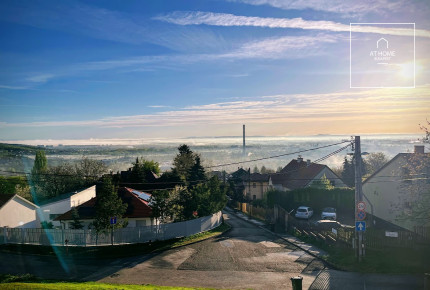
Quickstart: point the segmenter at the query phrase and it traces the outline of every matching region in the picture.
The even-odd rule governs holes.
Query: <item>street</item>
[[[291,289],[291,277],[299,275],[303,276],[303,289],[420,289],[422,280],[418,277],[410,275],[363,274],[346,272],[329,269],[319,260],[271,233],[249,222],[243,220],[226,211],[223,218],[232,226],[231,230],[220,236],[160,253],[112,260],[58,259],[54,257],[19,255],[0,253],[0,272],[17,274],[30,273],[43,278],[129,284],[150,284],[168,286],[203,287],[238,289]]]

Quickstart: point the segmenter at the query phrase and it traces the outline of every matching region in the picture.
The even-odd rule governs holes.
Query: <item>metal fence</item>
[[[0,229],[0,244],[23,244],[46,245],[54,245],[59,246],[66,245],[75,246],[99,246],[117,244],[124,244],[143,243],[151,241],[173,239],[188,236],[212,229],[218,226],[222,223],[222,213],[219,212],[212,215],[188,221],[182,222],[140,227],[115,229],[114,231],[98,232],[96,230],[52,229],[18,228],[6,228]]]

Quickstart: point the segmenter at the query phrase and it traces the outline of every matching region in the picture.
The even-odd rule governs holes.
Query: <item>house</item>
[[[39,225],[42,221],[51,222],[56,228],[61,226],[59,222],[54,219],[61,215],[70,210],[74,207],[78,206],[88,201],[96,196],[96,185],[83,190],[63,194],[51,199],[46,200],[39,203],[38,204],[40,208],[39,213],[37,217],[37,221]]]
[[[251,173],[242,169],[239,169],[231,175],[236,177],[237,187],[242,186],[244,195],[248,200],[263,199],[265,193],[270,189],[276,189],[282,191],[289,191],[314,185],[315,183],[319,183],[324,176],[329,180],[334,187],[348,187],[328,166],[311,162],[310,160],[304,161],[300,156],[296,159],[294,159],[283,168],[280,172],[269,174]]]
[[[244,193],[246,199],[250,200],[263,199],[264,195],[264,193],[268,191],[269,187],[270,174],[251,173],[248,178],[245,178],[245,182]]]
[[[314,163],[309,160],[305,162],[301,156],[296,159],[294,159],[289,163],[278,173],[272,174],[270,175],[269,186],[272,188],[283,191],[289,191],[301,188],[309,187],[318,182],[325,176],[334,187],[348,187],[328,166],[322,164]]]
[[[152,210],[150,202],[151,195],[142,191],[140,191],[125,187],[118,188],[118,195],[121,199],[123,203],[127,204],[127,208],[123,217],[128,219],[128,223],[127,227],[139,227],[157,224],[157,221],[151,217],[152,213]],[[76,206],[80,220],[84,226],[84,228],[90,227],[96,216],[96,207],[97,197],[95,197],[80,205]],[[63,228],[68,229],[70,228],[73,221],[72,210],[70,210],[65,213],[55,218],[55,222],[61,223]]]
[[[416,214],[415,208],[426,204],[430,204],[430,199],[428,195],[430,192],[430,154],[424,154],[424,146],[415,145],[414,153],[399,153],[381,168],[366,179],[362,186],[363,192],[367,205],[365,211],[375,217],[376,223],[381,220],[417,233],[430,232],[430,221],[428,213],[428,205],[426,211],[421,214]]]
[[[0,227],[21,228],[33,228],[40,227],[36,220],[36,213],[38,206],[29,201],[22,197],[16,194],[12,195],[0,194]]]

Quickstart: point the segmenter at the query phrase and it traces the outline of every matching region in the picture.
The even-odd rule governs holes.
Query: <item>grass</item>
[[[55,251],[60,255],[73,257],[76,258],[94,259],[107,258],[116,258],[140,255],[166,250],[182,246],[220,235],[231,228],[228,224],[222,223],[221,225],[214,229],[187,237],[180,238],[163,241],[155,241],[150,243],[146,243],[123,245],[92,247],[67,247],[61,246],[55,247],[34,245],[8,244],[0,246],[0,251],[11,253],[45,255],[52,256],[56,255]]]
[[[398,248],[366,249],[366,254],[362,261],[358,262],[353,249],[349,248],[336,247],[335,245],[330,245],[322,241],[302,235],[294,235],[303,241],[315,245],[329,254],[323,258],[331,264],[342,270],[349,271],[367,273],[377,273],[414,274],[430,272],[430,248]]]
[[[154,290],[158,289],[163,290],[182,290],[199,289],[204,290],[215,289],[213,288],[198,288],[176,287],[163,286],[149,285],[138,285],[116,284],[111,284],[92,282],[86,282],[80,283],[76,282],[44,282],[34,283],[16,282],[11,283],[1,284],[1,289],[55,289],[79,290],[84,289],[114,289],[133,290],[137,289],[144,290]]]

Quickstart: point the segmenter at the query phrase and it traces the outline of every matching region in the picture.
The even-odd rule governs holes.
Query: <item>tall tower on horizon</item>
[[[245,137],[245,124],[243,124],[243,155],[246,156],[246,152]]]

